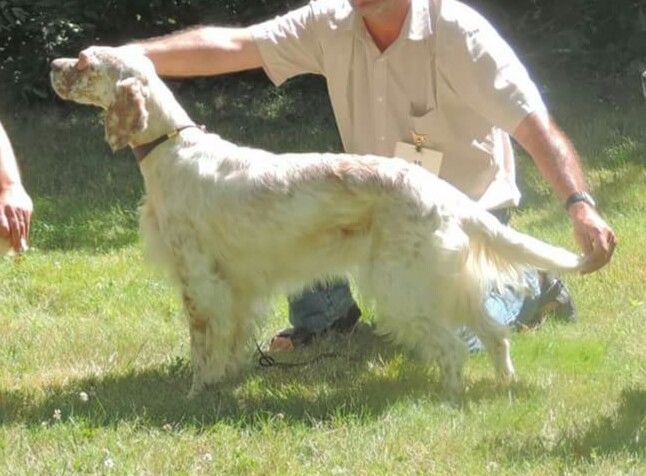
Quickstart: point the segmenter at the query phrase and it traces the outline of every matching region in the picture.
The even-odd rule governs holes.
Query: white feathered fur
[[[398,159],[342,154],[277,154],[236,145],[192,127],[158,146],[140,165],[147,191],[141,211],[141,230],[153,259],[167,266],[181,290],[188,317],[193,369],[192,395],[240,368],[255,323],[273,294],[297,291],[322,278],[351,274],[364,298],[376,301],[376,327],[427,360],[438,361],[445,390],[456,395],[462,390],[461,374],[466,354],[465,345],[456,337],[456,329],[465,324],[476,332],[490,353],[500,378],[508,382],[513,376],[507,331],[483,312],[483,301],[493,285],[523,286],[518,270],[527,265],[557,271],[577,271],[584,265],[579,257],[508,228],[450,185],[414,165]],[[82,72],[75,70],[76,59],[59,59],[53,64],[52,83],[61,97],[106,108],[106,136],[113,148],[141,144],[191,122],[146,58],[123,49],[95,48],[84,53],[92,68]]]

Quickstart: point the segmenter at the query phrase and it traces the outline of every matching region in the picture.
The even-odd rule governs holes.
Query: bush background
[[[52,93],[47,83],[48,62],[55,57],[76,55],[80,49],[91,44],[120,44],[134,39],[151,37],[196,24],[247,25],[270,17],[306,2],[300,0],[5,0],[0,0],[0,81],[6,94],[17,95],[21,101],[52,101]],[[466,0],[492,20],[515,47],[522,51],[531,50],[535,63],[547,58],[550,62],[559,61],[565,66],[574,64],[579,72],[583,68],[588,74],[609,76],[635,73],[646,65],[646,0],[569,0],[565,2],[557,0]],[[255,81],[254,75],[246,75],[251,82]]]

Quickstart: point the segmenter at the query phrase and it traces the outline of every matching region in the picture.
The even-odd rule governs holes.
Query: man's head
[[[97,106],[105,109],[105,121],[106,139],[114,151],[125,147],[133,134],[143,131],[147,126],[148,114],[145,106],[148,95],[148,82],[155,74],[154,66],[146,57],[126,48],[91,47],[81,52],[78,59],[70,58],[60,58],[52,61],[50,75],[52,87],[61,98],[84,104]]]

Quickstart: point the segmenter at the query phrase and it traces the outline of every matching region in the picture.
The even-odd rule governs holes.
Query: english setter
[[[501,380],[508,381],[514,376],[506,330],[483,312],[483,301],[492,288],[507,285],[522,286],[522,266],[565,272],[585,269],[584,259],[506,227],[455,188],[417,166],[399,159],[343,154],[303,153],[279,154],[237,145],[197,128],[155,72],[152,62],[128,48],[93,47],[80,54],[87,67],[79,71],[76,59],[61,58],[52,62],[51,85],[62,98],[103,108],[106,138],[113,151],[129,145],[140,158],[139,165],[147,190],[140,212],[140,225],[150,256],[167,266],[181,290],[188,317],[193,373],[191,396],[240,368],[253,329],[272,294],[297,291],[317,280],[351,273],[362,295],[376,302],[376,327],[421,357],[438,362],[445,391],[451,396],[460,395],[466,350],[455,331],[464,324],[482,338]]]

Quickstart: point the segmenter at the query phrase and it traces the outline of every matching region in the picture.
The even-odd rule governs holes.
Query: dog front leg
[[[450,400],[455,401],[459,400],[464,393],[463,370],[467,357],[467,350],[465,345],[460,341],[452,330],[441,326],[435,326],[430,330],[429,337],[429,341],[423,352],[428,359],[432,359],[436,361],[440,370],[442,387],[446,395]]]
[[[225,370],[227,375],[233,376],[239,373],[240,369],[249,361],[250,353],[250,345],[254,331],[262,316],[267,315],[267,307],[265,301],[246,292],[244,293],[239,293],[234,296],[232,329],[228,340],[229,344],[229,357],[227,366]]]
[[[226,369],[230,364],[231,356],[229,340],[233,326],[233,319],[231,308],[230,291],[214,285],[207,296],[201,296],[197,293],[185,290],[183,294],[184,305],[187,313],[189,328],[191,352],[191,360],[193,375],[189,398],[193,398],[208,387],[217,383],[224,377]]]

